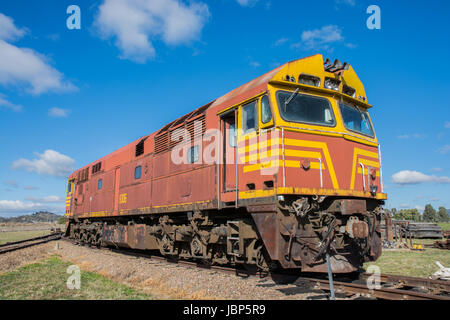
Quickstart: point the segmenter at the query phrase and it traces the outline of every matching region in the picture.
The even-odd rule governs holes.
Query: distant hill
[[[57,220],[63,216],[52,213],[44,211],[40,211],[33,214],[28,215],[24,215],[16,217],[12,217],[8,218],[0,217],[0,223],[33,223],[46,222],[53,223],[59,221]]]

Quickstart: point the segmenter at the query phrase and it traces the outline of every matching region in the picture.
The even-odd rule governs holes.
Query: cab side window
[[[268,95],[267,97],[266,95],[261,98],[261,121],[264,125],[272,120],[272,115],[270,107]]]
[[[234,123],[229,126],[229,128],[228,133],[229,137],[228,139],[230,147],[235,148],[237,145],[236,127],[236,126]]]
[[[258,127],[258,120],[257,105],[257,101],[253,101],[253,102],[247,104],[242,107],[242,123],[241,121],[243,133],[246,134],[250,132],[255,131]]]
[[[199,159],[199,147],[197,146],[192,146],[188,151],[188,164],[192,164],[198,161]]]
[[[137,166],[136,168],[135,166],[135,170],[134,177],[136,179],[140,179],[142,175],[142,168],[141,166]]]

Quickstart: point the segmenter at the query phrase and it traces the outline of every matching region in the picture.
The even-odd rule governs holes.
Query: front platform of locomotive
[[[368,111],[372,106],[368,104],[363,85],[350,65],[337,61],[324,63],[321,54],[312,57],[288,63],[269,83],[270,100],[276,123],[275,128],[279,136],[279,164],[276,190],[278,226],[280,235],[278,261],[285,269],[301,267],[302,272],[327,272],[326,255],[330,257],[332,272],[337,273],[347,273],[359,270],[364,262],[377,260],[381,253],[381,234],[380,223],[383,211],[382,206],[387,196],[383,191],[380,147]],[[263,232],[264,226],[260,223],[258,229]]]

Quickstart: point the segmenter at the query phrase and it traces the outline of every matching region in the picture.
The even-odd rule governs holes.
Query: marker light
[[[285,79],[286,81],[295,82],[295,78],[291,76],[287,75],[286,75]]]
[[[320,78],[313,76],[305,74],[301,74],[299,77],[298,82],[302,84],[318,87],[320,87]]]
[[[339,86],[341,81],[339,80],[326,77],[325,79],[324,86],[327,89],[338,91],[339,91]]]

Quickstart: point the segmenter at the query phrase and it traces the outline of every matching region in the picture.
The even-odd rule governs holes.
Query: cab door
[[[223,166],[222,184],[221,188],[223,193],[230,193],[236,190],[236,178],[237,174],[236,159],[237,144],[236,125],[236,112],[232,110],[232,112],[222,116],[222,124],[221,124],[223,135],[223,153],[222,151],[223,156],[222,160]]]
[[[68,182],[67,187],[66,206],[66,216],[68,216],[72,214],[72,207],[73,199],[72,201],[74,191],[75,183],[75,179],[70,179]]]

